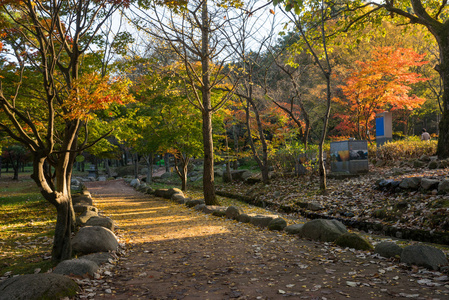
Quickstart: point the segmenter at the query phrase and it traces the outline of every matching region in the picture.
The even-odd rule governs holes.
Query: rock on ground
[[[298,234],[303,226],[305,225],[303,224],[291,224],[293,225],[286,226],[284,230],[288,233],[291,234]]]
[[[287,222],[282,218],[276,218],[269,222],[268,227],[269,230],[282,231],[287,226]]]
[[[423,245],[412,245],[404,248],[401,255],[401,262],[406,263],[410,265],[415,265],[425,267],[434,270],[438,270],[440,267],[448,265],[448,261],[444,253],[440,250],[434,247]]]
[[[95,211],[89,210],[85,210],[81,215],[76,218],[76,222],[77,226],[86,226],[87,222],[93,217],[97,217],[98,215],[99,214]]]
[[[118,246],[118,242],[116,237],[112,231],[106,228],[98,226],[90,226],[81,228],[72,240],[72,248],[75,253],[87,254],[99,252],[104,252],[117,250]]]
[[[113,220],[108,217],[104,217],[94,216],[95,217],[91,217],[86,223],[86,226],[100,226],[108,229],[112,231],[114,231],[115,227]]]
[[[335,244],[340,245],[338,246],[344,247],[353,248],[357,250],[364,250],[364,251],[373,249],[373,246],[367,240],[360,236],[354,233],[345,233],[341,235],[335,240]]]
[[[313,240],[321,241],[326,242],[333,242],[341,235],[347,232],[346,227],[340,222],[336,220],[319,219],[315,219],[304,224],[299,233],[300,236],[304,238],[309,238]]]
[[[230,219],[237,219],[239,215],[243,213],[243,210],[240,208],[236,206],[229,206],[226,211],[226,217]]]
[[[266,215],[250,214],[250,223],[256,226],[263,227],[268,227],[268,226],[270,222],[279,217],[276,215]]]
[[[0,283],[0,300],[17,300],[21,299],[26,300],[51,299],[61,299],[65,297],[73,297],[79,289],[78,285],[74,281],[67,277],[59,274],[45,273],[41,274],[23,275],[10,278]]]
[[[402,248],[395,243],[391,242],[381,242],[375,246],[374,251],[376,253],[383,257],[388,258],[396,257],[400,257],[402,252]]]
[[[83,259],[73,259],[71,260],[66,260],[59,263],[54,269],[53,273],[57,274],[68,275],[72,275],[86,277],[93,277],[95,272],[99,269],[98,264],[91,260]]]

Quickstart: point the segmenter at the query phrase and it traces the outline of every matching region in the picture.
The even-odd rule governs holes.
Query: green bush
[[[383,160],[387,161],[398,160],[403,160],[416,159],[424,155],[432,156],[436,154],[437,144],[437,140],[425,141],[421,141],[419,137],[412,136],[406,138],[402,140],[390,142],[383,145],[376,150],[377,158]]]

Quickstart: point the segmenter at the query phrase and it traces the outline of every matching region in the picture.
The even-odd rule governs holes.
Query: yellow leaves
[[[73,87],[69,96],[64,103],[63,108],[65,110],[64,117],[68,119],[90,119],[93,117],[89,114],[95,110],[102,110],[107,109],[112,103],[121,104],[125,104],[133,101],[132,96],[127,92],[130,86],[130,82],[127,79],[103,77],[96,73],[91,73],[83,76],[78,80],[74,82]]]

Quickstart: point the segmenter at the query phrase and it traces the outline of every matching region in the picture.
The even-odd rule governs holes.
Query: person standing
[[[429,133],[427,132],[425,128],[423,128],[422,131],[421,140],[424,141],[429,141],[430,139],[431,138]]]

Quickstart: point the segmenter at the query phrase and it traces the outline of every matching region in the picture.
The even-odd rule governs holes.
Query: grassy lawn
[[[21,174],[19,181],[13,181],[4,173],[0,179],[0,276],[7,272],[12,272],[12,274],[21,274],[34,273],[37,268],[44,272],[51,268],[50,256],[56,218],[55,209],[51,204],[44,200],[34,182],[26,175]]]

